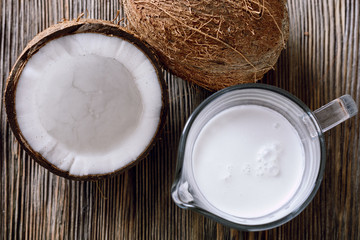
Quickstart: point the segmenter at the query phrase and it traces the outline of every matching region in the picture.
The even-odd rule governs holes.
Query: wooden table
[[[326,133],[327,161],[324,178],[321,187],[311,204],[298,217],[286,224],[273,230],[252,233],[242,232],[225,227],[196,213],[177,208],[169,196],[176,164],[176,153],[181,131],[188,117],[197,105],[211,93],[164,72],[170,93],[170,108],[168,120],[161,138],[148,157],[135,167],[116,177],[98,182],[80,182],[67,180],[52,174],[29,158],[19,146],[12,133],[6,120],[3,102],[1,106],[0,217],[0,235],[2,239],[276,239],[360,239],[360,202],[359,121],[358,116]],[[360,29],[360,2],[356,0],[289,0],[290,36],[286,50],[282,53],[275,70],[268,73],[262,81],[288,90],[314,109],[345,93],[351,94],[359,104],[360,96],[360,65],[359,61]],[[64,18],[71,19],[85,12],[85,17],[112,20],[116,15],[116,10],[122,7],[118,0],[100,0],[96,2],[88,0],[0,0],[1,65],[0,69],[2,96],[10,68],[28,41],[40,31]]]

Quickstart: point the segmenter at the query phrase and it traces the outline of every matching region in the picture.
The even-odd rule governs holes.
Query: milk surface
[[[264,216],[273,212],[286,204],[296,191],[301,181],[304,169],[304,149],[300,138],[295,129],[285,117],[271,109],[255,105],[244,105],[230,108],[221,112],[210,120],[202,129],[195,143],[193,153],[193,165],[195,180],[201,193],[213,206],[222,211],[237,217],[252,218]]]

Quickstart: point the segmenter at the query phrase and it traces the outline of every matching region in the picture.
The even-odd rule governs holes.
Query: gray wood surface
[[[128,171],[114,178],[95,182],[77,182],[64,179],[50,173],[27,156],[14,138],[7,122],[3,103],[1,103],[0,182],[0,239],[360,239],[360,207],[359,118],[357,117],[326,133],[327,161],[324,178],[319,191],[310,205],[294,220],[276,229],[254,233],[240,232],[223,226],[198,214],[180,209],[170,199],[170,189],[176,165],[176,151],[180,135],[187,118],[197,105],[211,93],[165,72],[170,95],[170,108],[168,120],[161,138],[146,159]],[[282,87],[292,93],[314,109],[345,93],[351,94],[358,104],[360,99],[359,26],[360,2],[356,0],[289,0],[290,36],[286,50],[282,53],[275,70],[268,73],[262,82]],[[116,0],[78,0],[0,0],[0,84],[3,96],[6,79],[13,63],[27,43],[40,31],[64,18],[71,19],[85,12],[85,17],[112,20],[122,3]],[[119,19],[124,17],[122,11]]]

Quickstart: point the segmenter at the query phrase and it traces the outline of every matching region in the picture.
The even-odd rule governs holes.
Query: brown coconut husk
[[[179,1],[175,0],[125,0],[125,11],[132,29],[153,47],[156,49],[162,63],[175,74],[186,80],[193,82],[209,90],[217,90],[241,83],[254,82],[262,78],[265,73],[273,68],[288,38],[289,26],[287,9],[285,0],[204,0],[200,1],[194,0]]]
[[[25,151],[36,161],[41,165],[53,173],[63,177],[75,180],[97,180],[116,175],[121,173],[136,164],[141,160],[145,158],[160,136],[166,120],[168,109],[168,96],[167,87],[157,58],[153,51],[149,46],[138,39],[135,34],[123,28],[118,25],[108,21],[89,19],[79,19],[84,15],[80,15],[78,18],[70,21],[66,20],[50,27],[41,32],[30,41],[18,58],[9,75],[5,91],[4,103],[8,121],[13,132],[16,138]],[[15,107],[16,87],[22,72],[27,62],[39,49],[52,40],[71,34],[84,33],[97,33],[121,38],[130,42],[139,48],[148,58],[153,65],[158,77],[158,80],[161,87],[162,97],[162,107],[159,121],[156,132],[151,141],[137,159],[125,166],[113,172],[102,174],[97,174],[80,176],[72,175],[68,172],[60,169],[46,160],[41,154],[33,150],[30,145],[24,137],[18,124]],[[46,62],[43,66],[46,67]]]

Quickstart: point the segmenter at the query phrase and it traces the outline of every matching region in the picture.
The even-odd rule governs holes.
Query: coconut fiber
[[[125,0],[125,10],[130,26],[138,35],[155,49],[162,63],[175,74],[184,79],[195,83],[209,90],[217,90],[230,86],[242,83],[254,82],[262,78],[265,73],[273,68],[288,38],[288,15],[286,7],[286,1],[282,0],[182,0]]]

